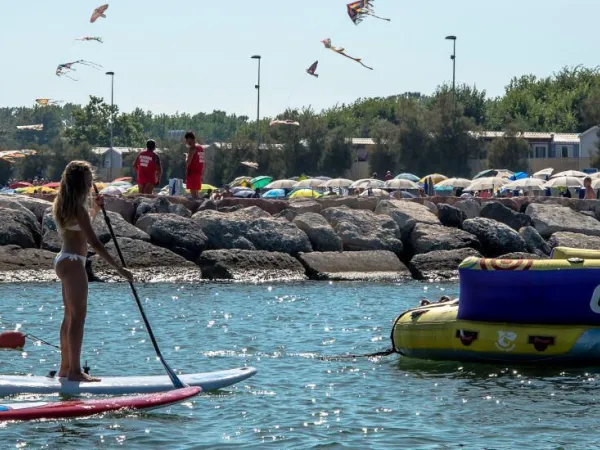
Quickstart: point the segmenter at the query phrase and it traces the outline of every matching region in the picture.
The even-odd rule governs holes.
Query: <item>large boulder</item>
[[[519,233],[525,241],[527,250],[530,253],[535,254],[541,256],[546,256],[550,255],[551,249],[550,245],[543,239],[536,229],[531,226],[520,228]],[[597,239],[600,241],[600,238]]]
[[[16,245],[4,245],[0,247],[0,272],[8,271],[27,270],[52,270],[55,256],[55,252],[31,248],[22,248]]]
[[[30,211],[26,211],[19,209],[12,209],[0,207],[0,245],[16,245],[22,248],[39,248],[41,240],[41,231],[36,218]]]
[[[163,196],[160,196],[154,199],[146,197],[138,197],[135,201],[135,211],[133,221],[132,223],[137,223],[140,217],[144,216],[146,214],[154,213],[167,214],[172,212],[172,206],[167,197]]]
[[[303,253],[299,255],[299,259],[306,269],[309,278],[317,280],[393,280],[410,278],[410,274],[407,269],[394,253],[387,251],[357,251],[350,254],[343,252],[323,252]]]
[[[168,249],[182,256],[191,261],[196,261],[200,253],[206,248],[208,239],[197,222],[189,218],[182,217],[175,214],[158,214],[154,213],[145,215],[138,220],[136,226],[149,235],[152,243]]]
[[[460,209],[453,206],[446,204],[440,203],[437,205],[439,218],[441,224],[447,227],[462,228],[463,221],[467,219],[466,214]]]
[[[191,218],[192,214],[192,213],[188,208],[181,204],[171,204],[169,207],[169,213],[171,214],[175,214],[182,217],[187,218]]]
[[[342,239],[344,249],[350,251],[377,250],[387,250],[398,254],[402,252],[403,248],[397,223],[388,216],[376,214],[368,210],[353,210],[347,207],[341,207],[337,208],[329,208],[322,211],[322,214],[333,228],[338,236]]]
[[[137,240],[148,241],[150,240],[150,236],[135,226],[127,222],[119,213],[111,212],[107,212],[114,232],[116,237],[123,237]],[[110,241],[111,236],[102,213],[99,213],[94,219],[92,223],[93,228],[100,241],[104,244]]]
[[[509,226],[491,219],[483,218],[477,218],[473,219],[469,219],[463,222],[463,229],[468,232],[476,236],[481,244],[483,254],[487,257],[496,257],[506,253],[517,252],[526,252],[526,246],[525,242],[518,232],[509,227]]]
[[[306,279],[304,268],[297,259],[287,254],[278,252],[254,251],[235,249],[228,250],[208,250],[202,253],[197,262],[202,271],[203,279],[226,279],[242,281],[265,281]]]
[[[288,209],[289,209],[299,214],[308,213],[320,213],[323,208],[321,203],[311,199],[299,199],[297,200],[293,200],[289,202]]]
[[[117,238],[119,246],[122,252],[128,267],[134,269],[144,268],[175,267],[188,267],[192,268],[196,266],[184,258],[167,249],[153,245],[145,241],[126,238]],[[94,272],[101,270],[113,270],[100,256],[94,255],[90,259]],[[106,245],[107,250],[116,261],[119,262],[119,257],[113,241]]]
[[[481,211],[481,207],[480,203],[476,200],[472,199],[459,200],[461,201],[456,202],[454,206],[461,210],[465,213],[467,219],[471,219],[479,217]]]
[[[105,196],[104,199],[105,205],[105,209],[112,212],[119,213],[127,222],[132,224],[134,223],[136,208],[134,202],[128,200],[123,198],[110,196]]]
[[[415,255],[411,260],[409,264],[409,268],[414,278],[418,280],[443,279],[449,279],[458,277],[458,267],[462,261],[468,257],[481,257],[481,255],[477,250],[470,248],[463,248],[452,250],[438,250],[427,253]]]
[[[414,254],[420,254],[440,250],[451,250],[465,248],[479,248],[479,242],[475,236],[465,231],[459,229],[446,227],[439,225],[433,225],[418,223],[414,228],[410,237],[410,245],[411,249]]]
[[[343,247],[342,239],[337,235],[331,226],[324,217],[317,213],[307,212],[294,217],[293,222],[298,228],[306,233],[312,245],[313,250],[317,252],[329,252],[342,251]]]
[[[402,240],[406,241],[409,237],[415,225],[419,223],[439,225],[440,221],[436,215],[432,213],[428,207],[418,203],[400,200],[381,200],[377,206],[375,212],[380,215],[388,215],[395,221],[399,228]]]
[[[487,202],[480,211],[480,216],[485,218],[492,219],[505,224],[517,231],[524,227],[531,225],[531,218],[524,214],[519,213],[508,207],[498,202]]]
[[[41,249],[56,253],[60,251],[62,247],[62,238],[59,232],[55,230],[46,230],[42,236],[41,245]]]
[[[220,208],[241,205],[244,209],[253,206],[255,206],[265,211],[271,215],[275,215],[288,207],[288,202],[284,200],[280,200],[257,198],[248,198],[250,199],[230,197],[218,201],[218,207]]]
[[[537,254],[524,252],[516,252],[512,253],[509,253],[499,256],[498,259],[522,260],[530,259],[537,260],[542,259],[546,259],[549,257],[547,256],[541,256]]]
[[[326,196],[317,200],[321,205],[323,209],[345,207],[356,210],[368,210],[374,212],[380,199],[376,197],[368,197],[346,196],[341,197],[337,196]]]
[[[41,222],[44,215],[47,209],[52,207],[52,203],[48,201],[41,199],[24,195],[17,195],[13,196],[0,196],[0,207],[5,207],[13,209],[17,209],[8,205],[15,203],[25,208],[34,214],[38,222]]]
[[[532,218],[533,224],[542,237],[548,239],[552,234],[562,231],[585,234],[587,235],[600,236],[600,221],[581,213],[575,211],[567,207],[538,203],[532,203],[527,207],[526,214]]]
[[[312,248],[308,236],[295,225],[282,219],[273,218],[259,208],[246,208],[232,213],[225,213],[209,210],[200,211],[192,216],[192,220],[199,224],[202,230],[208,239],[207,245],[209,249],[230,249],[237,248],[261,250],[294,254],[300,252],[311,252]]]
[[[552,235],[548,241],[549,248],[559,247],[563,247],[592,250],[600,250],[600,237],[594,236],[588,236],[580,233],[564,232],[557,232]]]

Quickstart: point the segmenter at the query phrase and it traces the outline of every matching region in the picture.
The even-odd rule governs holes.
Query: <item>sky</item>
[[[346,0],[295,1],[291,0],[113,0],[106,13],[108,17],[91,24],[88,18],[102,0],[1,0],[9,4],[0,15],[3,69],[0,73],[0,106],[30,106],[38,96],[84,104],[92,94],[110,100],[110,80],[105,71],[115,71],[115,102],[123,112],[139,107],[157,113],[194,113],[218,110],[256,118],[257,61],[249,57],[261,54],[261,116],[277,116],[287,108],[310,107],[317,111],[361,98],[413,92],[432,93],[438,85],[452,81],[452,43],[444,39],[446,35],[457,35],[456,83],[468,83],[486,91],[491,98],[502,94],[512,77],[529,73],[548,77],[564,66],[598,66],[597,18],[600,7],[598,0],[375,0],[376,14],[391,18],[391,22],[368,18],[356,27],[346,15]],[[79,65],[73,75],[78,82],[54,75],[57,64],[80,59],[102,64],[102,71]],[[371,71],[324,48],[320,41],[326,38],[375,69]],[[102,36],[104,43],[74,41],[80,36]],[[304,71],[317,59],[319,78],[311,77]]]

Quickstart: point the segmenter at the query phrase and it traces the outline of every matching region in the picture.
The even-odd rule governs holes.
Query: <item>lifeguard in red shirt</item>
[[[202,186],[202,182],[205,160],[204,148],[196,142],[195,134],[189,130],[185,135],[185,139],[188,152],[186,160],[187,164],[186,177],[186,189],[190,190],[192,198],[197,199]]]
[[[148,140],[146,145],[148,149],[138,155],[133,165],[133,170],[137,175],[137,180],[140,194],[152,194],[155,186],[159,183],[162,172],[160,160],[158,156],[155,152],[156,144],[154,140]]]

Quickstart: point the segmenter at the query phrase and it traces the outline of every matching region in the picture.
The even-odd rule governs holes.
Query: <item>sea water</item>
[[[390,328],[395,317],[424,297],[436,300],[442,295],[457,295],[457,284],[383,284],[306,282],[294,284],[252,285],[236,284],[138,285],[139,293],[165,358],[175,370],[187,373],[228,369],[248,365],[259,369],[255,376],[235,386],[203,394],[183,404],[145,413],[110,415],[79,419],[0,424],[0,448],[80,449],[84,448],[181,449],[253,448],[386,449],[488,449],[511,448],[551,449],[594,448],[600,446],[599,413],[596,400],[598,374],[592,369],[547,368],[543,369],[408,360],[396,355],[378,358],[334,359],[322,357],[381,351],[390,347]],[[83,358],[88,361],[92,375],[156,375],[165,373],[155,354],[127,284],[95,284],[91,286]],[[59,284],[3,284],[1,318],[4,329],[19,329],[56,344],[62,313]],[[7,351],[0,352],[0,374],[43,374],[56,369],[60,357],[52,347],[28,341],[23,352]],[[9,400],[61,400],[60,396],[22,395]]]

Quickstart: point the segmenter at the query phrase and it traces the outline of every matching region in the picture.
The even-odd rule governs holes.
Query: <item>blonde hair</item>
[[[54,201],[53,210],[54,219],[59,229],[65,229],[71,224],[77,220],[77,215],[82,207],[86,208],[86,204],[89,200],[89,195],[93,178],[93,170],[91,165],[84,161],[71,161],[67,166],[62,174],[59,191]]]

